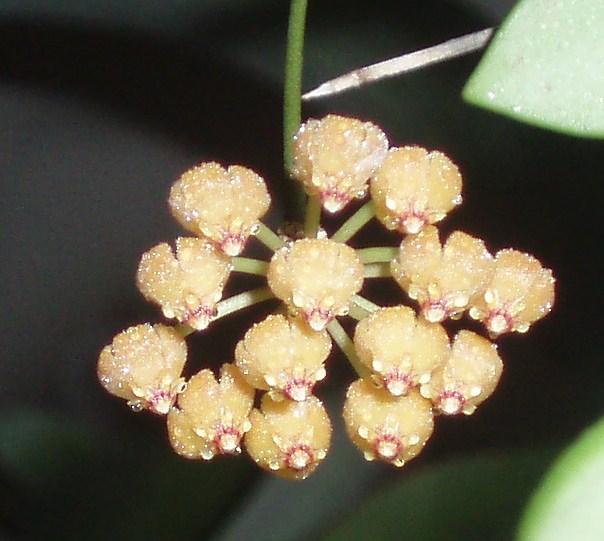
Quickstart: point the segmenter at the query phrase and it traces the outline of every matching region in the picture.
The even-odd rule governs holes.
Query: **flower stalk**
[[[305,235],[308,238],[316,238],[320,224],[321,214],[321,204],[319,198],[315,196],[309,196],[307,200],[304,229]]]
[[[236,257],[232,259],[233,271],[261,276],[266,276],[267,271],[268,267],[268,262],[251,258],[243,257]]]
[[[307,5],[307,0],[291,0],[287,38],[285,65],[283,109],[283,149],[284,167],[286,174],[290,176],[293,164],[293,141],[301,123],[301,95],[304,39]],[[291,214],[292,219],[301,221],[306,197],[300,185],[292,182],[286,191],[286,198],[287,208]]]
[[[374,247],[359,249],[357,251],[357,255],[364,264],[381,263],[388,263],[395,259],[399,251],[398,247],[391,247]]]
[[[388,263],[373,263],[364,265],[364,278],[386,278],[391,277],[390,266]]]
[[[216,306],[216,314],[212,319],[213,322],[232,313],[261,302],[275,297],[269,287],[261,287],[255,289],[249,290],[220,301]],[[186,324],[178,324],[173,327],[183,338],[197,331],[197,330]]]
[[[259,223],[257,232],[255,234],[256,238],[263,244],[269,248],[273,252],[283,247],[284,243],[282,239],[268,227],[262,223]]]
[[[344,354],[359,377],[367,377],[370,375],[370,371],[362,364],[357,354],[352,341],[343,327],[335,318],[327,326],[327,330],[334,341]]]
[[[346,242],[351,238],[375,216],[375,209],[372,201],[368,201],[354,213],[351,217],[347,219],[331,238],[335,241],[340,242]]]
[[[231,313],[275,297],[269,287],[261,287],[255,289],[249,290],[233,296],[222,301],[217,304],[217,313],[214,319],[219,319]]]
[[[352,295],[352,303],[366,312],[370,314],[380,309],[380,306],[359,295]]]

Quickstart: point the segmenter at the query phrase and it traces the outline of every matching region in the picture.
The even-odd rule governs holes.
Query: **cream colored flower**
[[[417,391],[411,391],[405,396],[395,397],[383,388],[376,388],[368,379],[360,379],[352,383],[348,390],[343,412],[344,419],[348,433],[352,441],[363,453],[367,460],[377,459],[400,467],[420,453],[433,431],[433,416],[430,402],[421,397]]]
[[[304,479],[313,472],[326,455],[329,448],[331,436],[331,422],[320,400],[313,396],[302,402],[286,400],[275,401],[269,394],[265,394],[262,400],[261,410],[253,410],[250,417],[253,426],[245,437],[246,450],[255,462],[265,470],[271,471],[284,478],[297,480]]]
[[[442,326],[417,319],[413,310],[405,306],[381,308],[381,309],[359,322],[355,330],[354,343],[361,362],[367,366],[390,393],[396,396],[405,395],[413,388],[429,381],[433,372],[446,361],[450,353],[448,336]]]
[[[320,331],[336,316],[346,314],[353,295],[362,288],[364,267],[353,249],[344,244],[325,239],[303,239],[286,246],[275,253],[270,263],[267,276],[268,283],[275,296],[284,301],[293,312],[301,314],[313,330]]]
[[[290,399],[298,401],[306,400],[312,393],[315,383],[323,379],[326,374],[324,363],[331,350],[331,340],[326,331],[314,332],[298,319],[287,318],[281,315],[270,315],[265,320],[252,326],[237,345],[235,352],[236,363],[249,384],[259,389],[275,391]]]
[[[187,389],[178,397],[178,406],[171,409],[167,419],[170,442],[175,451],[186,458],[208,460],[219,454],[236,454],[240,452],[240,440],[251,427],[249,415],[253,405],[255,391],[247,383],[234,365],[227,363],[221,367],[220,382],[217,382],[213,372],[207,369],[202,370],[192,377],[187,384]]]
[[[295,137],[294,150],[293,176],[304,184],[306,192],[311,195],[318,195],[324,208],[329,212],[334,213],[345,207],[354,197],[365,197],[369,178],[381,164],[387,153],[388,141],[381,129],[371,123],[335,115],[329,115],[320,120],[312,119],[303,124]]]
[[[98,377],[104,388],[110,393],[126,400],[133,410],[147,409],[158,414],[166,414],[180,392],[184,389],[184,379],[180,376],[187,358],[187,348],[184,339],[172,328],[160,324],[152,325],[148,323],[128,328],[115,336],[111,345],[106,346],[100,353],[97,369]]]
[[[427,226],[419,235],[406,237],[401,244],[398,258],[390,266],[394,278],[410,297],[418,302],[426,321],[439,322],[449,317],[455,318],[460,316],[485,290],[494,272],[494,262],[483,241],[459,231],[453,232],[442,247],[440,242],[437,229],[433,226]]]
[[[472,318],[482,321],[493,337],[509,332],[526,332],[531,324],[549,313],[553,305],[555,294],[555,281],[551,270],[542,267],[541,263],[531,255],[510,249],[498,251],[495,258],[495,272],[483,295],[475,299],[469,313]]]
[[[503,366],[495,345],[488,340],[470,331],[462,330],[457,335],[454,340],[450,357],[444,365],[435,371],[431,381],[421,386],[421,394],[433,401],[435,408],[442,413],[450,415],[462,412],[467,415],[472,414],[476,408],[480,404],[494,392],[502,372]]]
[[[425,148],[414,146],[407,146],[399,148],[391,148],[385,160],[371,180],[371,196],[375,205],[377,218],[389,229],[396,229],[402,233],[417,234],[425,225],[437,223],[444,218],[446,214],[462,201],[461,195],[462,179],[459,171],[455,164],[443,153],[436,151],[428,152]]]
[[[236,165],[225,168],[213,161],[196,166],[183,174],[171,188],[169,203],[173,216],[188,230],[212,240],[225,254],[231,256],[239,255],[243,249],[249,235],[255,231],[259,220],[269,208],[270,198],[264,180],[250,169]]]
[[[220,252],[210,243],[202,239],[179,237],[176,242],[176,256],[168,244],[164,243],[157,245],[143,255],[138,268],[137,279],[138,288],[148,300],[159,304],[165,317],[174,318],[198,330],[206,328],[216,312],[216,304],[221,298],[224,285],[231,269],[229,259]]]

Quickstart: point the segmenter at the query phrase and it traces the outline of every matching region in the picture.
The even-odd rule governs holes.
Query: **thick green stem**
[[[347,358],[353,368],[360,377],[366,377],[370,375],[370,371],[362,364],[354,348],[354,344],[344,329],[338,321],[334,319],[327,325],[327,329],[332,338]]]
[[[232,260],[233,267],[233,271],[262,276],[266,275],[268,268],[268,262],[250,258],[242,257],[234,257]]]
[[[275,297],[269,287],[261,287],[252,290],[246,291],[221,301],[217,305],[217,314],[214,319],[215,320],[241,309]]]
[[[305,217],[304,230],[305,236],[308,238],[316,238],[320,224],[321,214],[321,204],[319,198],[316,196],[309,196],[307,202]]]
[[[331,238],[335,241],[345,243],[351,238],[365,225],[375,216],[375,211],[373,202],[369,201],[361,207],[347,220],[341,226]]]
[[[372,263],[364,266],[364,278],[384,278],[391,277],[390,267],[389,263]]]
[[[380,263],[388,263],[395,259],[399,252],[399,247],[390,247],[374,247],[359,249],[355,251],[363,264]]]
[[[266,300],[273,298],[275,297],[269,287],[261,287],[238,294],[223,300],[216,304],[217,313],[212,322],[232,313]],[[179,324],[175,326],[175,330],[185,337],[197,331],[187,324]]]
[[[367,317],[367,316],[371,314],[369,313],[352,302],[349,308],[348,316],[358,321],[359,321]]]
[[[293,147],[294,137],[301,125],[301,94],[304,40],[307,0],[291,0],[288,28],[285,67],[284,96],[283,103],[283,134],[284,156],[284,168],[287,175],[291,175],[293,160]],[[290,187],[287,191],[289,201],[287,201],[293,219],[301,221],[304,207],[305,195],[300,183],[292,182]]]
[[[256,238],[271,250],[276,251],[284,246],[284,242],[280,237],[264,224],[260,222],[258,230],[255,234]]]
[[[177,332],[184,338],[197,331],[193,328],[188,325],[184,324],[178,324],[174,326],[174,330]]]
[[[352,303],[360,308],[364,310],[369,314],[370,314],[380,309],[380,306],[359,295],[353,295],[352,299]]]

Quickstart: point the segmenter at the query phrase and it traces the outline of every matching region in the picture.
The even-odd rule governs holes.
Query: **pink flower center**
[[[303,378],[293,378],[288,381],[283,390],[283,393],[290,399],[296,401],[304,401],[310,396],[315,382],[305,377]]]
[[[419,233],[424,226],[429,222],[428,214],[425,211],[421,211],[412,206],[408,211],[399,214],[396,220],[398,230],[403,233],[414,234]]]
[[[189,324],[192,327],[199,330],[205,329],[213,318],[217,315],[217,310],[216,306],[207,306],[203,304],[193,310],[188,311],[185,316],[185,323]]]
[[[288,468],[298,471],[304,470],[315,461],[314,453],[311,447],[306,444],[296,444],[287,450],[285,458],[285,463]]]
[[[401,439],[395,434],[390,432],[379,434],[374,443],[375,454],[383,460],[389,462],[396,460],[400,456],[403,451],[403,445]]]
[[[415,384],[412,377],[409,373],[404,373],[397,369],[396,369],[389,372],[383,376],[384,385],[391,394],[395,396],[399,396],[406,395],[408,392]]]
[[[486,326],[490,332],[496,335],[512,331],[514,327],[514,323],[513,318],[507,310],[503,308],[499,308],[490,311],[486,318]]]
[[[232,426],[220,426],[213,440],[214,444],[219,452],[222,454],[237,454],[239,451],[239,443],[241,439],[241,432]]]
[[[312,329],[316,331],[322,331],[333,318],[333,314],[331,310],[319,307],[314,307],[304,313],[304,317],[307,322]]]
[[[149,405],[149,409],[153,412],[160,415],[166,415],[169,411],[174,402],[176,397],[175,393],[168,390],[160,389],[155,389],[152,393],[151,397],[148,401]]]
[[[421,307],[424,318],[431,323],[436,323],[441,322],[449,316],[451,312],[445,300],[441,298],[442,299],[431,299],[425,302]]]
[[[350,195],[348,193],[340,191],[336,186],[331,186],[320,192],[320,199],[322,204],[327,211],[333,213],[342,209],[351,199]]]
[[[222,252],[229,256],[234,257],[239,255],[242,251],[247,240],[247,236],[241,233],[237,233],[229,231],[226,231],[223,235],[221,240],[218,246]]]
[[[443,391],[438,398],[438,407],[444,414],[451,415],[459,414],[462,410],[466,401],[464,397],[460,392],[456,391]]]

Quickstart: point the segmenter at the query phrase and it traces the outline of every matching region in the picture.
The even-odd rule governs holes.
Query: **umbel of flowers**
[[[169,440],[175,452],[187,458],[205,460],[246,451],[260,467],[289,479],[305,479],[327,455],[332,431],[330,419],[315,390],[328,374],[327,360],[334,341],[360,376],[347,390],[342,413],[350,438],[368,460],[380,460],[400,467],[420,453],[432,433],[436,415],[470,414],[494,392],[504,367],[492,340],[504,333],[523,332],[550,311],[554,297],[554,277],[533,256],[508,248],[491,255],[483,241],[459,230],[442,240],[435,225],[461,202],[462,177],[456,165],[443,153],[412,146],[390,148],[382,130],[370,122],[333,115],[303,124],[295,138],[293,174],[309,195],[303,238],[276,234],[260,221],[271,203],[263,178],[245,167],[203,163],[184,173],[171,188],[168,204],[173,215],[192,235],[156,245],[143,254],[137,273],[138,288],[174,325],[145,323],[122,331],[101,352],[98,362],[99,380],[108,392],[126,400],[134,411],[148,410],[166,418]],[[186,336],[193,332],[208,332],[209,325],[233,312],[271,298],[282,300],[282,309],[251,325],[234,347],[233,357],[223,364],[219,376],[204,368],[187,381],[181,376],[187,357]],[[402,236],[400,246],[353,249],[345,243],[373,217]],[[394,279],[411,300],[411,305],[380,307],[359,294],[365,279]],[[233,271],[266,276],[267,285],[222,300],[224,286]],[[321,212],[341,213],[353,199],[370,197],[330,238],[320,227]],[[450,338],[443,324],[466,315],[484,324],[488,338],[465,329]],[[270,262],[240,256],[253,236],[274,252]],[[337,319],[344,316],[359,322],[351,339]]]

